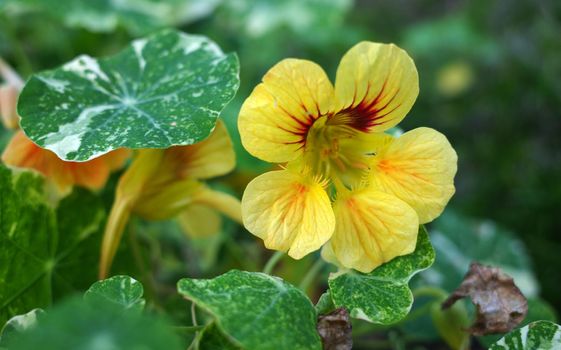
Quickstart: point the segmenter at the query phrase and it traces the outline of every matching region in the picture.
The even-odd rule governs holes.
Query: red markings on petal
[[[347,125],[359,131],[368,132],[375,126],[382,125],[392,120],[390,119],[383,119],[402,105],[398,103],[394,106],[390,106],[399,92],[399,88],[392,92],[387,91],[387,87],[388,79],[386,79],[377,95],[373,98],[368,98],[371,87],[369,82],[364,97],[360,102],[356,103],[356,86],[352,103],[347,107],[335,113],[331,118],[331,123]]]

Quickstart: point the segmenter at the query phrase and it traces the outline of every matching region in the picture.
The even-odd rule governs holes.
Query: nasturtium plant
[[[440,215],[455,191],[454,178],[457,168],[457,154],[444,135],[433,129],[420,127],[396,137],[385,133],[404,119],[412,108],[419,91],[418,73],[412,58],[402,49],[394,45],[363,41],[351,47],[340,60],[334,85],[320,66],[308,60],[290,58],[280,61],[267,72],[241,107],[238,123],[242,144],[254,156],[268,162],[281,164],[282,169],[263,173],[247,185],[242,198],[242,216],[245,227],[253,234],[262,239],[267,248],[285,252],[296,260],[320,248],[325,259],[342,267],[368,273],[384,263],[415,251],[419,224],[429,223]]]
[[[396,348],[489,347],[493,350],[561,348],[559,332],[554,311],[540,299],[536,273],[521,242],[497,225],[477,222],[444,212],[457,187],[466,192],[465,182],[456,187],[457,152],[466,152],[452,131],[458,121],[446,110],[425,110],[431,101],[425,59],[466,51],[471,42],[492,43],[467,27],[467,17],[459,16],[404,33],[401,44],[374,42],[385,36],[383,29],[374,36],[363,28],[344,26],[345,14],[355,11],[352,0],[67,0],[0,0],[0,120],[9,131],[0,130],[0,303],[0,349],[82,349],[295,350]],[[508,327],[487,327],[483,333],[466,333],[473,317],[482,313],[461,300],[448,309],[441,306],[459,284],[472,259],[504,269],[515,281],[496,273],[484,276],[473,272],[451,298],[473,294],[462,290],[474,280],[494,297],[484,312],[497,313],[493,306],[527,303],[529,309],[504,309]],[[448,78],[436,77],[449,91],[447,102],[478,87],[470,79],[456,79],[466,57],[458,57],[435,69]],[[446,27],[445,42],[456,36],[466,39],[447,48],[430,36]],[[468,57],[491,58],[485,44]],[[517,292],[498,294],[493,279]],[[473,78],[477,63],[468,63],[466,76]],[[432,128],[411,125],[434,125],[449,132],[450,138]],[[379,30],[385,23],[365,16]],[[435,124],[419,119],[439,115]],[[243,66],[241,91],[239,53]],[[25,34],[24,46],[16,39]]]
[[[490,347],[490,350],[553,350],[561,348],[561,326],[551,322],[545,321],[537,321],[524,327],[511,332]]]
[[[52,151],[64,160],[85,161],[119,148],[165,148],[177,145],[190,145],[202,140],[210,134],[222,109],[232,99],[239,85],[237,57],[233,54],[224,54],[216,44],[204,36],[191,35],[171,30],[166,30],[145,38],[136,40],[119,53],[111,57],[98,59],[82,55],[58,68],[33,75],[23,88],[18,103],[18,111],[21,117],[21,126],[28,137],[38,145]]]
[[[366,274],[351,270],[334,273],[329,279],[329,291],[335,307],[344,307],[349,310],[351,317],[361,319],[369,322],[381,324],[390,324],[398,322],[406,316],[411,308],[413,301],[413,296],[408,285],[409,280],[417,273],[430,267],[434,261],[435,256],[425,226],[420,226],[416,248],[413,253],[396,258]]]
[[[235,345],[239,345],[246,349],[321,349],[321,342],[315,327],[317,315],[313,305],[302,291],[279,278],[262,273],[256,273],[234,270],[213,279],[183,279],[178,282],[178,292],[213,317],[215,326]]]

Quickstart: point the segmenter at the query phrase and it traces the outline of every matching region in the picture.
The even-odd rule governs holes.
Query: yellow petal
[[[349,50],[343,57],[339,65],[336,76],[335,91],[336,98],[335,113],[330,122],[334,124],[344,124],[365,132],[380,132],[388,129],[398,124],[408,113],[415,101],[419,91],[417,71],[413,61],[405,51],[392,44],[384,44],[368,42],[361,42]]]
[[[222,222],[222,218],[216,210],[207,206],[198,204],[193,204],[186,207],[178,216],[179,222],[185,233],[192,238],[203,238],[212,236],[218,234],[220,231]]]
[[[234,169],[235,165],[235,155],[232,143],[225,126],[219,119],[214,130],[207,139],[199,143],[193,145],[172,147],[166,150],[163,161],[163,167],[170,169],[180,177],[184,178],[189,177],[199,179],[205,179],[220,176],[228,173]]]
[[[5,127],[9,129],[15,129],[19,127],[19,116],[16,109],[17,101],[19,93],[19,89],[13,85],[8,84],[0,86],[0,119]]]
[[[455,191],[453,180],[457,170],[457,157],[456,153],[444,135],[431,128],[418,128],[405,133],[388,144],[386,149],[379,153],[373,164],[370,181],[372,186],[377,189],[394,195],[410,205],[417,212],[421,224],[429,222],[440,215]]]
[[[363,189],[351,193],[340,198],[334,203],[334,209],[336,220],[336,226],[334,234],[330,241],[331,248],[338,261],[345,267],[368,273],[378,266],[399,256],[411,253],[415,248],[418,230],[418,217],[414,210],[404,202],[391,195],[371,189]]]
[[[327,195],[321,184],[288,170],[269,172],[259,176],[249,183],[242,198],[242,214],[244,225],[251,233],[264,240],[265,246],[270,249],[285,251],[293,258],[299,259],[311,252],[320,248],[332,235],[335,225],[334,215]]]
[[[305,145],[307,133],[314,121],[329,111],[333,97],[333,87],[322,68],[310,61],[295,59],[285,59],[270,69],[263,79],[262,83],[257,86],[242,106],[238,120],[238,125],[243,145],[251,154],[265,161],[280,163],[296,159],[301,153]]]

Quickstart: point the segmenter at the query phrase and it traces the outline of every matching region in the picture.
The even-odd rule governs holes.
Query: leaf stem
[[[198,325],[196,314],[196,307],[195,302],[192,302],[191,307],[191,317],[192,323],[194,327],[197,327]]]
[[[269,259],[265,265],[262,271],[262,272],[267,274],[271,274],[273,270],[277,263],[281,260],[284,255],[284,252],[278,251],[276,251]]]

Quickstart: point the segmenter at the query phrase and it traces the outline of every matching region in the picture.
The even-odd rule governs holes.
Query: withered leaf
[[[351,334],[352,328],[348,311],[344,308],[338,308],[327,314],[318,316],[317,330],[322,340],[324,350],[348,350],[352,349],[352,338]]]
[[[469,296],[476,308],[476,320],[468,330],[472,334],[476,336],[508,332],[521,323],[526,315],[528,309],[527,300],[516,285],[511,277],[507,275],[498,268],[489,266],[482,265],[476,262],[472,262],[469,270],[461,284],[442,304],[442,309],[448,308],[460,299]]]

